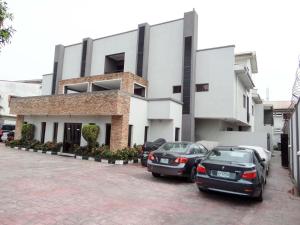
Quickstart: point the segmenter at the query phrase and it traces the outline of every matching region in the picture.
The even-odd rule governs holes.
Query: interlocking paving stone
[[[108,165],[90,161],[83,161],[64,157],[28,152],[7,148],[0,143],[0,225],[67,225],[82,224],[86,225],[99,224],[137,224],[142,225],[162,224],[241,225],[282,225],[299,224],[300,218],[300,198],[291,195],[287,192],[293,187],[287,171],[280,166],[280,156],[277,152],[272,160],[271,171],[265,191],[264,203],[256,203],[250,199],[215,193],[199,193],[195,184],[191,184],[182,179],[164,178],[155,179],[141,165]]]

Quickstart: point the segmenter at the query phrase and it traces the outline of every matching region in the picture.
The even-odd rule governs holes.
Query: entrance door
[[[65,123],[64,126],[64,135],[63,148],[63,152],[68,153],[74,153],[74,145],[80,145],[81,135],[81,130],[82,124],[80,123]]]
[[[105,145],[108,146],[110,145],[111,129],[111,124],[106,124],[106,132],[105,141]]]

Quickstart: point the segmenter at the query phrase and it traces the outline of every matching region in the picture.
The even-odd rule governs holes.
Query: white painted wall
[[[132,132],[132,142],[131,140],[132,145],[136,144],[139,145],[144,144],[144,140],[145,126],[148,126],[147,110],[148,106],[147,101],[139,98],[133,97],[131,97],[130,102],[130,104],[129,125],[133,125]]]
[[[46,122],[45,142],[50,141],[52,141],[53,135],[53,130],[54,122],[58,122],[58,129],[57,142],[63,142],[64,132],[64,123],[82,123],[82,126],[86,124],[93,123],[94,123],[100,127],[100,134],[97,141],[101,144],[105,143],[105,135],[106,123],[111,123],[111,117],[109,116],[70,116],[72,117],[66,116],[25,116],[24,119],[25,122],[30,123],[35,125],[35,139],[40,140],[41,136],[41,124],[42,122]],[[81,136],[81,146],[83,146],[87,144],[85,140]]]
[[[82,53],[82,43],[78,44],[65,47],[63,64],[62,79],[63,80],[67,79],[76,78],[80,77],[81,57]]]
[[[149,125],[150,123],[149,132],[148,141],[154,141],[155,139],[162,138],[166,139],[166,141],[174,141],[175,139],[175,129],[173,120],[150,120]]]
[[[182,81],[182,67],[183,45],[183,20],[178,20],[173,22],[161,24],[159,25],[151,26],[150,31],[149,55],[148,70],[148,79],[149,83],[148,90],[148,98],[160,98],[171,97],[181,101],[181,94],[173,94],[173,86],[177,85],[181,85]]]
[[[297,172],[298,168],[297,163],[297,151],[299,151],[299,149],[297,149],[297,138],[298,138],[300,137],[297,137],[296,128],[296,112],[294,112],[292,116],[293,130],[293,146],[292,144],[293,154],[292,152],[294,161],[293,164],[293,174],[292,174],[295,179],[297,179]]]
[[[52,89],[52,81],[53,75],[51,74],[45,74],[47,75],[43,75],[42,80],[41,96],[42,95],[51,95]]]
[[[196,84],[205,83],[209,83],[209,92],[196,92],[195,97],[195,118],[235,118],[235,104],[234,100],[235,92],[235,82],[236,84],[234,69],[234,47],[226,47],[224,48],[212,49],[208,50],[198,51],[196,55]]]
[[[25,97],[28,96],[36,96],[41,95],[41,84],[35,84],[18,82],[10,81],[0,81],[0,116],[14,117],[8,121],[10,124],[15,122],[15,118],[14,120],[15,115],[11,114],[10,115],[9,100],[9,96]],[[6,123],[6,121],[2,121],[2,123]]]
[[[137,38],[137,30],[105,38],[98,39],[94,40],[93,45],[92,63],[91,68],[91,75],[100,75],[104,74],[105,60],[105,56],[108,55],[120,53],[125,52],[124,72],[130,72],[135,73],[136,68]]]

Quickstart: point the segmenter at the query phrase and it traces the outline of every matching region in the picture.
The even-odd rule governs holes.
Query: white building
[[[0,126],[4,124],[15,124],[16,120],[16,115],[10,113],[10,111],[9,102],[12,97],[16,97],[35,96],[41,95],[41,80],[37,80],[17,81],[12,81],[0,80]]]
[[[257,73],[257,65],[255,52],[236,54],[234,45],[197,50],[198,30],[197,12],[192,11],[184,14],[183,18],[155,25],[141,24],[135,30],[96,39],[86,38],[81,42],[67,46],[57,45],[55,51],[53,73],[43,76],[42,96],[34,98],[17,98],[12,101],[12,112],[19,115],[19,126],[23,122],[33,123],[37,126],[36,138],[45,141],[61,141],[65,143],[64,148],[68,152],[68,146],[75,144],[85,144],[81,136],[81,126],[88,123],[94,123],[100,126],[100,136],[98,140],[100,144],[110,144],[112,149],[124,147],[128,145],[141,144],[147,140],[151,141],[159,137],[171,141],[182,140],[193,141],[201,139],[211,139],[210,134],[221,131],[247,131],[253,133],[255,121],[255,103],[251,95],[253,87],[252,74]]]

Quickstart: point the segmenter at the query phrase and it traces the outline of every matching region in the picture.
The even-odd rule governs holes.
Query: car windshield
[[[235,151],[218,149],[214,149],[208,156],[207,158],[213,160],[230,162],[245,163],[249,163],[251,160],[251,153],[247,151]]]
[[[160,147],[159,150],[161,150],[173,152],[180,153],[184,153],[186,152],[189,145],[188,143],[166,143]]]

